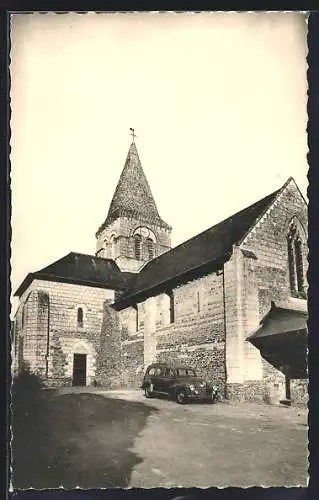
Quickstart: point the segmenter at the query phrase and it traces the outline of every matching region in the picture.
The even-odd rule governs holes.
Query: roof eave
[[[214,260],[212,260],[184,272],[170,279],[166,280],[146,289],[137,292],[131,295],[121,298],[117,301],[112,304],[113,308],[117,310],[121,310],[149,297],[161,293],[166,289],[170,288],[170,285],[174,284],[176,287],[176,280],[178,284],[182,283],[186,280],[191,279],[191,275],[196,274],[202,269],[202,274],[207,274],[207,266],[213,266],[217,268],[221,266],[230,259],[232,254],[232,250],[225,253],[224,256]]]
[[[73,284],[85,286],[90,286],[96,288],[100,288],[119,291],[127,289],[126,285],[122,285],[110,283],[97,282],[69,277],[61,276],[57,276],[44,273],[29,273],[25,279],[14,294],[14,296],[22,297],[21,296],[34,279],[37,279],[45,281],[58,282],[68,283]]]
[[[20,298],[21,296],[28,287],[32,282],[34,278],[34,274],[36,273],[29,273],[16,290],[13,295]]]

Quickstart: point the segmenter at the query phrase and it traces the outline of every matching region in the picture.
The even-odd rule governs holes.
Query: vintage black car
[[[218,388],[208,382],[204,379],[197,376],[193,368],[186,366],[174,366],[164,363],[152,363],[146,370],[141,388],[144,389],[145,397],[150,398],[162,395],[167,395],[173,397],[177,403],[184,404],[189,401],[206,401],[215,402],[218,398]]]

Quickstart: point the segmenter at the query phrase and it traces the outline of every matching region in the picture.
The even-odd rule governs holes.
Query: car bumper
[[[196,391],[191,391],[187,396],[189,400],[196,400],[209,401],[214,399],[214,395],[213,392],[203,391],[198,390]]]

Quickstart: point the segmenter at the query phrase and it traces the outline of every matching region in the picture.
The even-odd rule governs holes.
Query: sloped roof
[[[264,198],[210,228],[149,262],[137,275],[133,286],[116,304],[119,308],[124,307],[132,299],[183,275],[203,266],[213,262],[229,258],[231,254],[233,245],[241,241],[256,220],[264,214],[279,193],[284,188],[282,187]]]
[[[129,285],[132,276],[131,273],[122,273],[117,265],[113,260],[101,258],[86,254],[72,252],[46,267],[33,273],[29,273],[15,293],[16,296],[20,296],[34,279],[39,279],[51,281],[58,281],[84,285],[103,288],[108,288],[118,290],[126,289]]]
[[[307,323],[308,313],[305,311],[280,307],[278,307],[274,303],[267,315],[263,319],[260,326],[257,331],[256,331],[247,339],[254,343],[259,339],[281,334],[307,330]]]
[[[170,229],[170,226],[163,221],[160,216],[153,196],[149,185],[141,164],[135,143],[133,141],[128,152],[125,164],[111,202],[106,220],[99,229],[98,233],[109,223],[121,216],[135,217],[146,222],[155,223]]]
[[[277,369],[282,371],[291,378],[307,378],[308,374],[307,369],[307,312],[299,310],[282,308],[273,304],[268,314],[264,317],[258,330],[246,339],[260,350],[263,357]]]

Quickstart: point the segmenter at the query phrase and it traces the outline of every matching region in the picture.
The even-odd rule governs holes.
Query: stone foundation
[[[308,386],[309,380],[307,379],[292,379],[290,382],[291,400],[292,404],[298,406],[306,407],[308,403],[309,398],[308,391]]]
[[[126,341],[122,343],[122,361],[121,386],[125,388],[134,388],[138,389],[141,386],[144,374],[144,343],[143,339],[132,341]]]
[[[282,398],[283,399],[281,390],[278,391],[278,388],[272,385],[271,385],[264,380],[259,381],[247,381],[241,384],[239,383],[231,383],[227,384],[226,391],[226,399],[233,401],[242,402],[246,401],[253,402],[271,404],[278,404]]]
[[[65,377],[63,378],[46,378],[42,379],[42,381],[45,387],[51,388],[60,387],[68,387],[72,386],[72,378],[69,378]]]

